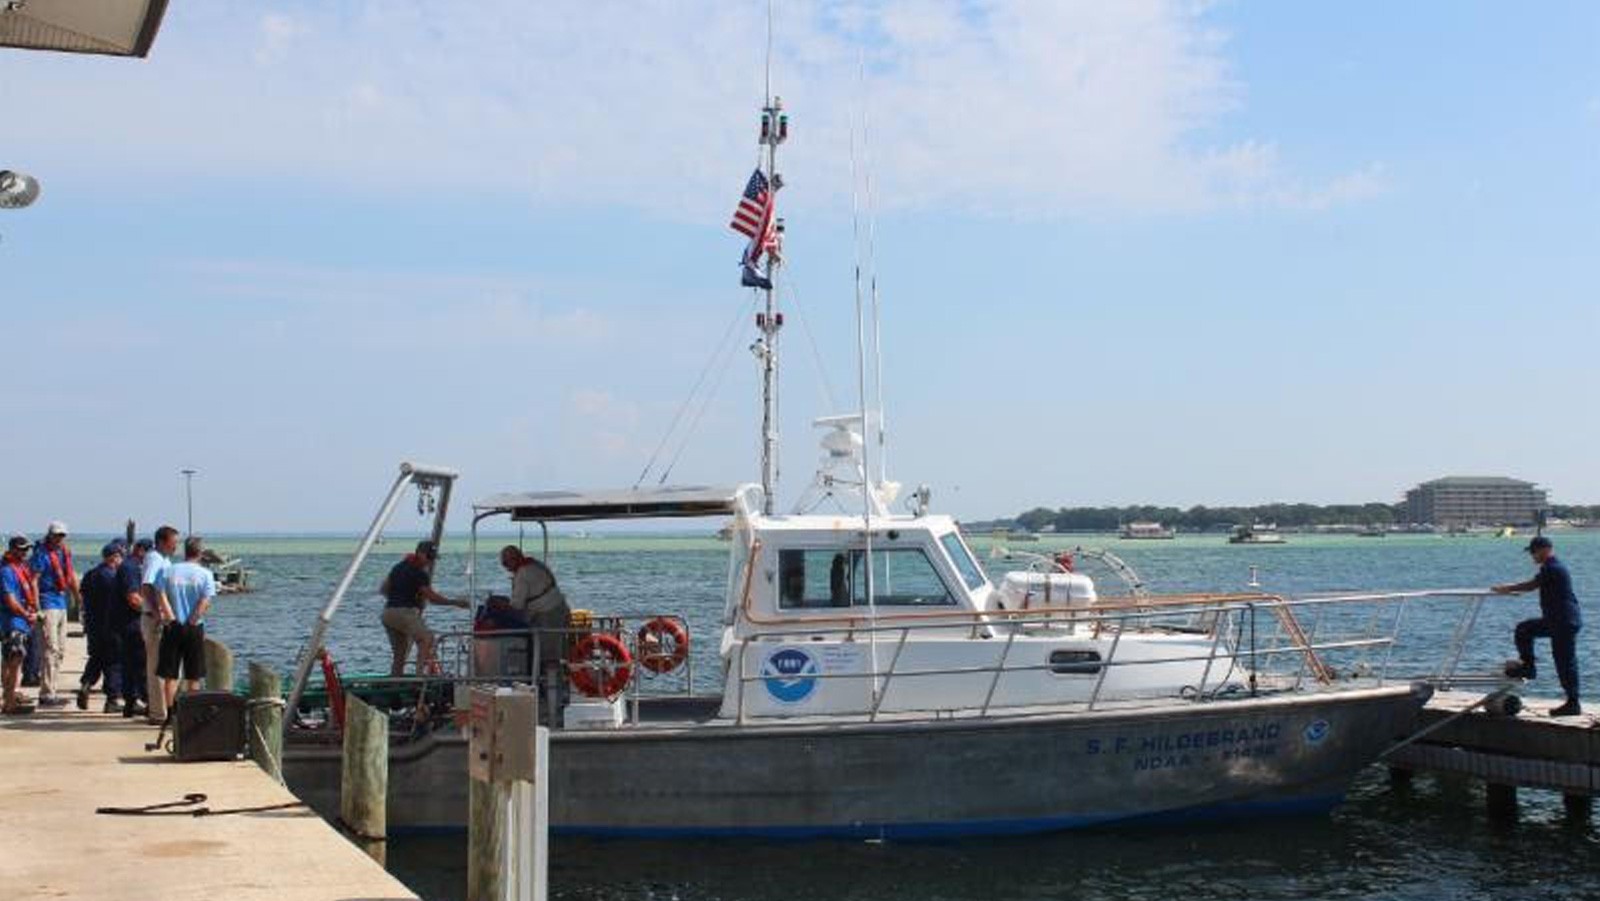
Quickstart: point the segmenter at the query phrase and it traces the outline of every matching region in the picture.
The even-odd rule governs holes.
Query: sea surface
[[[1518,822],[1508,827],[1486,819],[1480,785],[1419,776],[1409,788],[1394,789],[1376,766],[1357,782],[1345,804],[1329,817],[1099,829],[1039,837],[927,843],[705,841],[677,843],[554,839],[550,872],[552,897],[576,899],[815,901],[819,899],[945,899],[952,901],[1147,899],[1194,901],[1334,898],[1421,901],[1480,899],[1600,898],[1600,839],[1590,825],[1567,820],[1559,795],[1523,791]],[[1290,535],[1285,546],[1229,546],[1222,535],[1181,536],[1173,541],[1122,541],[1113,536],[1067,535],[1011,545],[1036,554],[1074,546],[1105,548],[1127,560],[1156,592],[1243,591],[1254,567],[1264,590],[1285,593],[1479,587],[1527,578],[1533,571],[1521,538],[1392,535],[1384,538]],[[727,545],[707,536],[615,535],[555,536],[551,561],[573,606],[618,613],[681,612],[694,634],[695,680],[703,690],[715,688],[715,637],[727,575]],[[237,537],[216,540],[217,547],[247,559],[257,591],[222,598],[209,622],[209,633],[231,645],[238,660],[262,660],[287,671],[349,560],[356,538]],[[412,541],[392,537],[368,561],[334,620],[329,644],[344,672],[386,670],[388,651],[378,619],[377,583]],[[392,838],[389,867],[428,899],[459,899],[465,882],[464,836]],[[1497,599],[1484,606],[1462,668],[1487,673],[1512,654],[1511,627],[1538,608],[1533,596]],[[468,576],[468,544],[461,537],[446,541],[435,583],[446,594],[504,592],[506,578],[493,559],[505,537],[480,541],[475,576]],[[1592,619],[1600,614],[1600,532],[1552,533]],[[1436,656],[1456,622],[1451,610],[1422,606],[1409,613],[1398,668]],[[1597,685],[1596,626],[1580,635],[1579,654],[1587,685]],[[435,607],[427,613],[435,629],[468,628],[465,612]],[[990,557],[990,540],[973,541],[993,574],[1023,565]],[[1115,575],[1085,563],[1105,594],[1121,593]],[[1540,682],[1530,694],[1554,695],[1553,669],[1544,655]],[[537,532],[524,543],[538,550]]]

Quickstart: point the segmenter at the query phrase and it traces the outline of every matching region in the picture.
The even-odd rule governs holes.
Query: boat
[[[248,593],[253,590],[249,580],[253,572],[246,568],[244,561],[239,558],[228,556],[207,547],[203,552],[199,563],[211,572],[216,581],[219,593],[226,594]]]
[[[288,694],[283,770],[289,788],[325,816],[338,815],[342,700],[353,694],[392,713],[387,816],[391,831],[461,828],[469,815],[466,740],[460,726],[474,684],[533,684],[549,734],[549,824],[555,833],[628,838],[723,837],[909,839],[1036,833],[1124,821],[1158,822],[1327,810],[1339,801],[1351,779],[1410,727],[1431,689],[1426,682],[1390,675],[1387,655],[1409,595],[1295,599],[1270,594],[1102,595],[1092,579],[1060,562],[994,579],[978,560],[952,517],[935,511],[925,486],[907,494],[868,458],[882,409],[820,418],[822,465],[789,512],[777,510],[775,394],[777,331],[769,256],[758,347],[763,383],[759,482],[590,490],[517,490],[479,498],[470,512],[468,591],[476,599],[490,590],[475,572],[480,527],[519,526],[575,611],[565,630],[495,627],[440,636],[441,671],[401,677],[341,675],[327,642],[337,610],[405,492],[415,489],[436,541],[444,535],[456,471],[405,463],[302,647]],[[610,590],[595,592],[593,577],[573,582],[549,548],[551,525],[690,518],[725,521],[730,527],[719,610],[699,614],[625,576]],[[787,122],[771,99],[761,112],[767,181]],[[1331,616],[1306,630],[1300,619],[1335,604],[1374,605],[1395,616]],[[617,609],[596,609],[604,596],[627,598]]]
[[[1124,525],[1120,531],[1119,537],[1124,540],[1161,540],[1174,539],[1176,535],[1176,529],[1167,527],[1158,522],[1134,521]]]
[[[1257,523],[1250,525],[1242,525],[1235,528],[1228,538],[1228,544],[1249,544],[1253,545],[1282,544],[1286,543],[1286,539],[1278,532],[1275,524],[1265,524]]]
[[[1372,537],[1381,538],[1386,537],[1388,531],[1385,527],[1376,525],[1370,525],[1365,528],[1357,532],[1358,537]]]

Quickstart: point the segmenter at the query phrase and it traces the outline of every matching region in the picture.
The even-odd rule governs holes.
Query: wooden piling
[[[204,643],[204,658],[206,670],[205,689],[215,691],[232,691],[234,687],[234,659],[231,651],[226,644],[207,636]]]
[[[386,806],[388,763],[388,717],[356,697],[348,695],[343,744],[341,780],[341,824],[352,841],[380,864],[386,861]]]
[[[1486,784],[1486,799],[1489,816],[1492,820],[1507,821],[1514,820],[1517,816],[1518,809],[1517,790],[1516,786],[1491,782]]]
[[[249,679],[249,739],[250,756],[273,779],[282,785],[282,749],[284,714],[280,675],[275,669],[252,660],[248,665]]]
[[[475,779],[469,781],[469,832],[467,901],[501,901],[505,881],[508,875],[504,869],[505,825],[503,815],[509,789],[506,784],[486,782]]]
[[[1415,771],[1404,767],[1392,766],[1388,768],[1389,780],[1392,787],[1399,788],[1409,787],[1414,779]]]
[[[1585,825],[1590,821],[1593,807],[1593,797],[1585,794],[1575,794],[1569,793],[1563,795],[1564,808],[1569,821],[1579,825]]]

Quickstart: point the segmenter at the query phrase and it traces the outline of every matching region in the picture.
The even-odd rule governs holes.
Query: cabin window
[[[809,550],[792,549],[779,551],[779,605],[781,609],[838,608],[867,605],[865,554],[863,550]],[[872,554],[874,602],[880,606],[953,606],[957,601],[921,548],[875,549]]]
[[[1101,654],[1095,650],[1078,650],[1064,649],[1052,651],[1049,658],[1050,668],[1053,673],[1067,675],[1090,675],[1099,673],[1101,669]]]
[[[970,590],[976,590],[988,583],[981,568],[957,533],[951,532],[941,537],[941,543]]]

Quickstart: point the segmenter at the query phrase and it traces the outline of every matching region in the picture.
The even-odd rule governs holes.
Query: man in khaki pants
[[[171,558],[178,548],[178,530],[170,526],[163,526],[155,532],[154,547],[145,553],[141,575],[141,591],[144,602],[141,618],[141,628],[145,649],[149,719],[152,724],[164,723],[169,713],[164,700],[162,679],[156,674],[162,633],[165,625],[162,619],[162,611],[168,608],[160,602],[166,576],[171,567]]]
[[[78,597],[79,586],[70,548],[67,544],[68,530],[64,522],[53,521],[48,524],[45,539],[35,547],[30,565],[37,583],[42,615],[35,625],[35,639],[40,642],[40,707],[63,707],[67,702],[59,690],[66,635],[66,624],[70,602]]]

